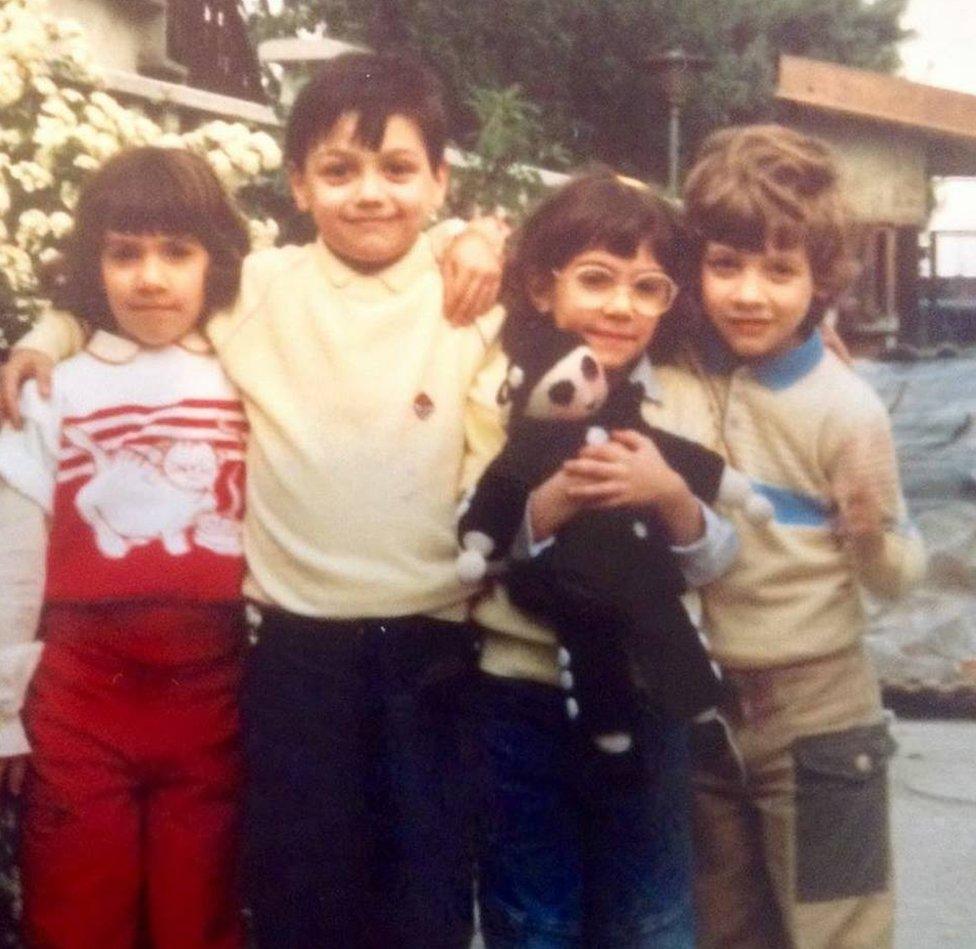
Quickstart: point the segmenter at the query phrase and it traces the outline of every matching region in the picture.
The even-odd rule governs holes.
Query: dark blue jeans
[[[488,818],[481,865],[481,926],[488,949],[694,949],[686,726],[646,707],[636,735],[639,754],[627,760],[608,761],[566,716],[560,690],[526,681],[486,676],[478,692]]]
[[[472,927],[473,852],[470,833],[470,761],[464,759],[459,697],[470,693],[474,652],[469,628],[418,617],[345,623],[314,620],[266,609],[247,663],[242,699],[242,725],[249,771],[245,839],[247,893],[258,946],[279,949],[461,949],[469,944]]]

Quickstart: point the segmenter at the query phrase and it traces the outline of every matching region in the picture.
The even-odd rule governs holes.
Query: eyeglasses
[[[602,266],[587,264],[567,271],[552,271],[555,278],[565,278],[576,294],[578,302],[585,307],[603,307],[611,300],[621,284],[621,280],[615,272]],[[677,284],[663,272],[654,271],[643,274],[625,285],[628,291],[630,305],[634,312],[645,317],[659,316],[668,310],[673,303],[679,291]]]

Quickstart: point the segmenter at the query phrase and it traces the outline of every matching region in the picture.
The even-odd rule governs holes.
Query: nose
[[[145,255],[140,262],[137,274],[138,285],[140,289],[150,291],[162,288],[165,283],[165,266],[159,255],[150,253]]]
[[[735,285],[735,300],[739,305],[750,306],[762,303],[762,281],[761,276],[755,268],[745,267],[741,273]]]
[[[358,187],[356,194],[356,198],[359,203],[375,203],[381,201],[383,197],[382,185],[380,180],[380,176],[375,172],[370,170],[365,170],[360,177]]]
[[[618,319],[629,319],[632,311],[631,293],[628,284],[617,282],[611,290],[605,301],[603,309],[607,316]]]

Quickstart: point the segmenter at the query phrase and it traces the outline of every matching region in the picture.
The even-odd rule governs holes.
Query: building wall
[[[134,72],[138,70],[140,52],[153,38],[151,31],[154,27],[165,43],[165,8],[158,5],[154,15],[152,6],[140,0],[117,2],[110,0],[50,0],[51,9],[56,15],[75,20],[82,25],[93,54],[99,64],[108,68]],[[157,23],[162,18],[162,27]]]
[[[817,115],[790,116],[790,124],[827,141],[836,151],[840,160],[847,198],[854,216],[859,223],[923,227],[929,214],[929,197],[926,149],[923,140],[909,132],[901,133],[889,126]]]

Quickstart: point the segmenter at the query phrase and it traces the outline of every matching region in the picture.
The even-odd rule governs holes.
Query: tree
[[[538,108],[542,140],[559,143],[574,161],[598,159],[633,173],[663,179],[666,160],[667,108],[641,66],[645,56],[677,45],[709,56],[711,64],[683,112],[684,139],[692,145],[710,130],[725,124],[770,118],[777,57],[782,52],[888,71],[897,65],[897,43],[907,35],[898,22],[908,0],[497,0],[489,5],[480,0],[304,0],[290,4],[286,21],[257,16],[262,31],[327,24],[330,35],[378,48],[412,48],[440,72],[448,89],[454,135],[463,142],[474,134],[477,118],[471,95],[477,88],[504,89],[518,83],[523,95]],[[525,154],[523,160],[539,163],[539,155]]]

